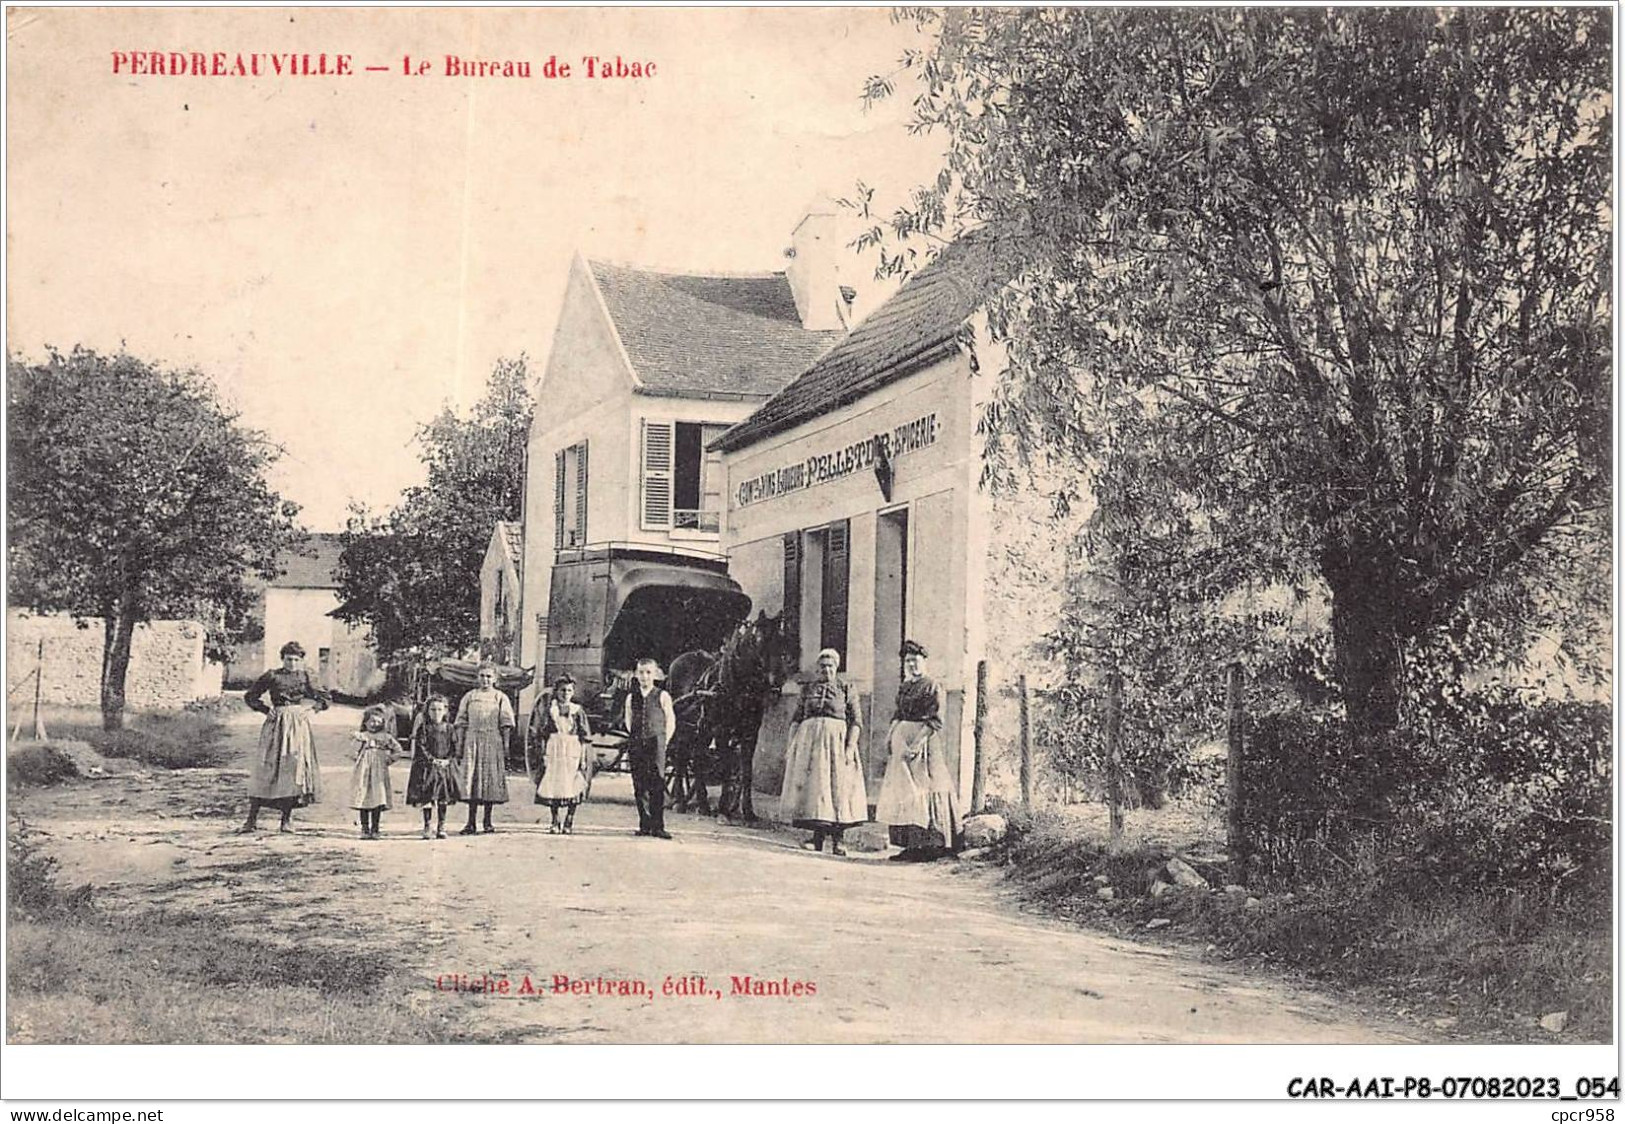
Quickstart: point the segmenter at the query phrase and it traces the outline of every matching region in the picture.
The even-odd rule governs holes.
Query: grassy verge
[[[1251,964],[1292,970],[1320,983],[1357,991],[1439,1037],[1484,1041],[1607,1042],[1612,1029],[1611,918],[1606,907],[1570,905],[1526,892],[1436,888],[1423,899],[1384,880],[1382,856],[1372,855],[1330,877],[1283,894],[1222,890],[1228,880],[1223,865],[1197,865],[1217,889],[1151,891],[1175,850],[1165,843],[1142,841],[1116,853],[1066,819],[1040,818],[1013,834],[995,853],[1024,898],[1054,914],[1117,933],[1211,945],[1214,953]],[[1538,1020],[1557,1011],[1566,1013],[1561,1033],[1542,1028]]]
[[[223,934],[202,919],[160,913],[107,917],[91,914],[13,922],[8,931],[10,989],[8,1041],[58,1044],[313,1043],[376,1044],[452,1041],[439,1022],[397,998],[410,984],[381,969],[377,955],[274,946]]]
[[[186,710],[171,712],[141,712],[128,715],[125,728],[117,731],[103,731],[99,720],[79,715],[51,724],[49,731],[53,738],[77,740],[88,744],[104,757],[134,760],[153,768],[171,769],[215,767],[225,764],[229,755],[224,745],[227,731],[216,710]]]
[[[71,891],[57,886],[53,861],[34,846],[25,825],[14,821],[8,842],[8,1042],[16,1043],[83,1044],[284,1043],[426,1043],[458,1040],[458,1023],[437,1016],[421,985],[398,972],[387,949],[324,943],[301,934],[277,933],[263,939],[223,930],[218,920],[170,910],[106,911],[95,902],[87,886]]]
[[[80,776],[79,769],[66,749],[50,742],[24,744],[8,750],[7,775],[8,782],[13,788],[40,787],[63,783]]]

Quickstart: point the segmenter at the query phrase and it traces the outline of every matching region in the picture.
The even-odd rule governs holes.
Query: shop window
[[[810,664],[817,651],[830,647],[841,654],[843,668],[846,664],[847,647],[850,564],[850,521],[841,521],[818,528],[785,535],[785,601],[784,622],[795,630],[803,666]]]
[[[555,549],[583,546],[587,540],[587,511],[588,449],[587,442],[583,441],[556,453],[555,492]]]

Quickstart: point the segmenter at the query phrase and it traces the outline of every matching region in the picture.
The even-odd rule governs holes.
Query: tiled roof
[[[312,533],[305,542],[284,553],[279,561],[280,575],[268,583],[270,588],[313,588],[338,589],[336,574],[342,549],[342,536],[337,533]]]
[[[954,341],[962,324],[984,300],[986,282],[994,269],[990,238],[971,234],[958,240],[912,277],[893,296],[811,366],[745,420],[727,431],[711,447],[730,451],[745,448],[815,416],[851,402],[932,362]]]
[[[523,532],[520,524],[507,521],[497,521],[495,530],[501,534],[503,543],[516,571],[520,570],[522,562],[523,540]]]
[[[845,334],[841,331],[812,332],[803,328],[786,274],[711,276],[656,273],[600,262],[587,263],[644,392],[665,395],[705,397],[715,395],[765,397],[778,391]]]

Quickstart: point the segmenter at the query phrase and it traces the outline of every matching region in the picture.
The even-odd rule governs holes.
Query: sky
[[[471,403],[496,360],[524,352],[541,371],[573,253],[653,268],[712,272],[781,270],[791,230],[815,197],[849,195],[861,179],[889,209],[937,171],[943,141],[908,133],[909,87],[866,111],[859,95],[869,74],[892,73],[919,33],[878,9],[102,9],[8,10],[7,354],[29,359],[77,344],[205,371],[246,424],[265,431],[286,450],[271,479],[313,530],[339,530],[352,499],[383,509],[422,477],[412,434],[445,403]],[[196,52],[244,56],[289,53],[352,55],[350,76],[210,76],[132,73],[135,52]],[[530,61],[531,79],[447,77],[445,58]],[[586,78],[584,56],[656,63],[652,79]],[[872,261],[853,256],[843,277],[873,300]],[[540,76],[548,57],[572,64],[568,80]]]

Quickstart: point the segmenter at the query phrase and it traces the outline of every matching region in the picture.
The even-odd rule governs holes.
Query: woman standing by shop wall
[[[899,688],[889,739],[890,755],[877,802],[876,819],[889,825],[890,842],[903,848],[894,861],[929,861],[957,850],[961,826],[956,784],[943,748],[942,727],[945,696],[942,687],[926,673],[927,650],[910,639],[902,647],[904,679]]]
[[[818,655],[816,680],[803,685],[793,722],[780,801],[780,816],[814,833],[804,847],[821,852],[825,838],[830,838],[834,855],[845,856],[842,840],[844,830],[864,823],[868,813],[860,749],[862,722],[855,696],[837,674],[841,656],[833,649],[825,649]]]

